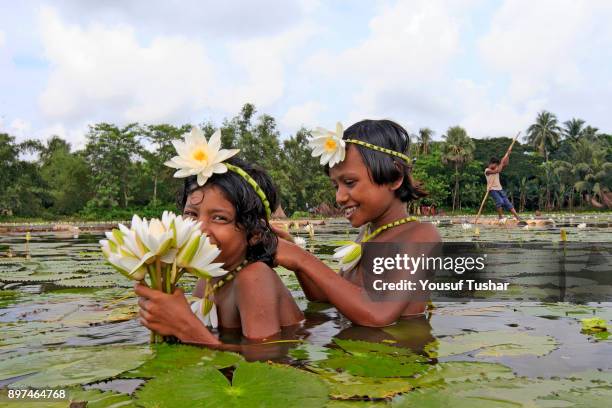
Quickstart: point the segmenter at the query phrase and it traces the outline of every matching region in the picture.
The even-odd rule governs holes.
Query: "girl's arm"
[[[354,323],[362,326],[379,327],[388,325],[396,321],[411,303],[409,299],[402,301],[375,301],[370,300],[364,288],[345,279],[311,254],[294,245],[287,243],[283,243],[284,248],[277,253],[277,262],[281,265],[294,271],[299,275],[304,275],[314,283],[340,312]],[[418,238],[418,242],[439,242],[440,238],[434,227],[428,224],[418,224],[411,230],[410,235]]]

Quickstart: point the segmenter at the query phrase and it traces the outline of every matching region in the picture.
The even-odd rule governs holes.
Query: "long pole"
[[[473,224],[477,224],[480,216],[484,207],[484,205],[488,196],[489,192],[488,185],[487,188],[486,192],[482,201],[476,218]],[[508,154],[512,148],[519,136],[521,132],[519,131],[516,135],[514,139],[513,139],[504,156]]]

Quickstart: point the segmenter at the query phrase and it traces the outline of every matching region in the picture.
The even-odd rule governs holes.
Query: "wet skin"
[[[340,312],[355,324],[372,327],[380,327],[389,325],[397,321],[400,317],[423,313],[425,309],[425,302],[412,302],[408,299],[400,301],[371,301],[363,286],[364,272],[359,264],[354,269],[340,275],[334,271],[310,253],[291,243],[280,239],[276,260],[279,264],[295,272],[298,279],[306,295],[309,300],[329,302],[336,306]],[[345,160],[330,169],[330,178],[336,189],[336,201],[343,209],[352,226],[359,227],[371,222],[374,229],[393,221],[407,217],[406,204],[395,196],[395,192],[401,185],[402,179],[387,184],[379,185],[374,182],[356,147],[348,144]],[[432,243],[440,242],[440,237],[436,229],[430,224],[422,224],[418,222],[410,222],[384,231],[370,241],[375,242]]]
[[[282,327],[298,324],[303,320],[303,316],[289,292],[275,272],[263,262],[255,262],[241,269],[234,279],[228,282],[215,293],[214,300],[217,305],[220,328],[241,328],[244,336],[248,339],[261,341],[272,339],[280,332]],[[197,190],[189,196],[184,211],[184,216],[191,217],[202,223],[202,230],[222,252],[214,262],[224,262],[224,269],[232,270],[242,263],[245,258],[248,245],[246,232],[237,226],[235,208],[226,198],[219,188],[212,186]],[[141,297],[139,304],[141,308],[140,314],[142,324],[160,334],[167,336],[171,335],[186,343],[204,344],[243,351],[239,346],[224,346],[199,320],[192,312],[183,292],[178,288],[171,296],[140,285],[135,286],[136,293]],[[203,295],[204,282],[200,281],[194,295]],[[210,281],[213,283],[221,278]]]

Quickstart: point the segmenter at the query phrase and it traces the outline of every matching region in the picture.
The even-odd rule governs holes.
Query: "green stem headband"
[[[241,168],[228,163],[223,163],[228,169],[236,173],[244,178],[252,187],[260,198],[264,206],[267,218],[269,220],[271,216],[271,211],[270,204],[264,192],[254,179],[246,172]]]
[[[346,139],[345,142],[350,143],[356,144],[367,148],[385,153],[391,155],[395,156],[404,160],[408,164],[410,164],[411,160],[408,156],[399,152],[389,149],[385,148],[366,142],[360,140],[352,139]]]

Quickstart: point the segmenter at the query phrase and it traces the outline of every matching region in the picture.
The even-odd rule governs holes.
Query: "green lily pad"
[[[430,355],[433,357],[444,357],[471,352],[477,357],[521,356],[526,355],[542,356],[551,352],[557,345],[555,339],[549,336],[538,336],[520,332],[498,331],[483,332],[463,334],[455,336],[442,338],[438,340],[437,351],[432,351]]]
[[[184,345],[159,344],[151,346],[155,352],[155,357],[136,369],[132,370],[121,375],[124,378],[153,378],[180,368],[194,365],[203,366],[207,366],[220,369],[232,366],[244,360],[242,356],[238,354],[229,352],[218,351],[206,348]]]
[[[319,346],[309,343],[300,343],[297,347],[293,348],[289,351],[289,355],[296,360],[303,360],[311,362],[323,360],[327,358],[329,349],[325,347]]]
[[[431,369],[420,375],[414,378],[410,379],[410,383],[416,388],[430,387],[438,385],[478,381],[487,381],[502,378],[513,379],[515,376],[511,369],[503,365],[496,363],[452,361],[454,362],[448,362],[436,364]]]
[[[345,371],[353,375],[368,377],[408,377],[428,369],[428,361],[425,357],[415,354],[411,350],[378,343],[370,343],[362,341],[343,340],[335,339],[336,344],[341,347],[341,350],[335,349],[328,350],[328,358],[314,363],[317,367]]]
[[[603,390],[607,393],[611,389],[607,374],[602,375],[603,381],[593,381],[593,374],[583,379],[576,378],[566,379],[542,379],[520,378],[473,382],[461,382],[442,386],[418,389],[395,398],[392,407],[440,407],[445,406],[463,408],[483,406],[506,407],[560,407],[573,406],[559,394],[569,390],[579,399],[583,401],[584,406],[598,406],[590,397],[595,395],[595,401],[603,396],[597,394]],[[606,406],[610,403],[602,405]]]
[[[582,332],[587,334],[603,332],[607,332],[607,322],[603,319],[595,317],[591,318],[587,318],[581,319],[582,328]]]
[[[379,408],[384,407],[390,405],[385,401],[362,401],[340,400],[331,400],[324,406],[327,408]]]
[[[238,407],[251,406],[255,407],[284,408],[295,406],[303,408],[324,406],[327,400],[328,391],[323,381],[313,375],[291,367],[260,363],[240,363],[234,372],[231,384],[219,370],[206,366],[192,366],[168,373],[151,380],[141,389],[136,392],[138,403],[146,407],[170,407],[191,406],[214,407]]]
[[[68,398],[71,403],[87,402],[86,408],[129,408],[136,407],[135,403],[129,395],[108,391],[103,391],[94,389],[83,390],[79,389],[77,390],[68,390],[69,397]],[[64,407],[66,407],[65,403],[64,401]]]
[[[150,347],[124,346],[118,347],[85,347],[34,352],[13,357],[0,361],[0,380],[5,380],[19,376],[27,376],[10,384],[11,388],[31,387],[35,388],[56,387],[85,384],[113,377],[121,373],[135,368],[143,364],[151,355]]]
[[[383,378],[356,376],[352,375],[347,372],[339,372],[331,370],[310,367],[310,369],[317,373],[327,384],[330,390],[329,394],[332,398],[353,400],[364,399],[385,399],[390,398],[400,393],[409,391],[414,387],[407,378]]]

